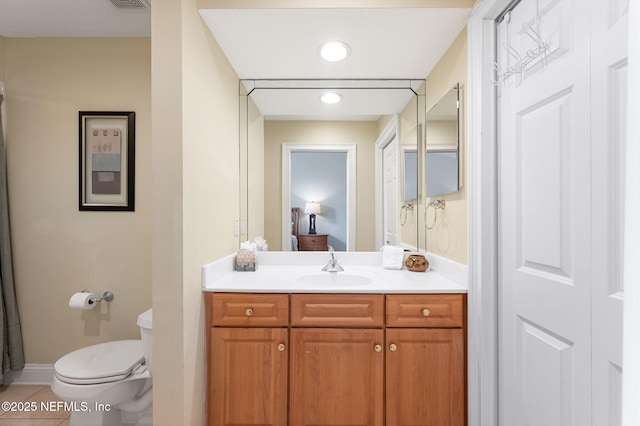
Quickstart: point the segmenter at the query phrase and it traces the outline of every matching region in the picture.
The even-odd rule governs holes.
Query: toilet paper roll
[[[99,297],[95,293],[87,292],[77,292],[72,295],[69,301],[69,307],[73,309],[77,309],[88,310],[92,309],[96,307],[97,303],[93,302],[91,300]]]

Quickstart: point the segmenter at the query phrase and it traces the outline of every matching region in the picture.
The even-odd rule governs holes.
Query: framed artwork
[[[79,210],[98,211],[134,211],[135,181],[135,112],[105,112],[79,111]]]

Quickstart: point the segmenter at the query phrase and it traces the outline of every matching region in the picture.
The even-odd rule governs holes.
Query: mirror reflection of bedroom
[[[246,168],[240,175],[246,177],[247,194],[240,197],[247,205],[240,208],[248,214],[248,227],[241,241],[263,236],[269,244],[269,250],[296,251],[326,250],[345,251],[378,251],[388,238],[389,226],[393,226],[394,243],[412,250],[418,249],[419,205],[419,164],[418,147],[424,139],[422,122],[425,116],[424,80],[333,80],[311,81],[282,80],[276,81],[247,80],[241,82],[241,148]],[[392,140],[396,160],[392,169],[394,189],[383,183],[390,172],[384,170]],[[320,99],[324,92],[340,93],[341,101],[337,104],[321,104]]]
[[[289,193],[291,209],[303,214],[297,214],[298,222],[296,227],[292,225],[292,251],[326,251],[330,245],[335,251],[347,251],[347,219],[348,203],[347,168],[347,152],[331,152],[311,150],[295,151],[291,152]]]

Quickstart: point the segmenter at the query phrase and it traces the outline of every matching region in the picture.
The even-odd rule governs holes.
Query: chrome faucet
[[[333,247],[330,244],[328,247],[330,255],[330,259],[328,263],[322,269],[322,271],[331,272],[339,272],[344,271],[343,267],[339,265],[335,255],[335,251]]]

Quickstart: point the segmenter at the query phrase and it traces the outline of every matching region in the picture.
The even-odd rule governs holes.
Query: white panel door
[[[514,71],[513,75],[499,86],[499,328],[499,352],[500,422],[502,426],[591,426],[591,250],[590,146],[589,7],[585,0],[522,0],[498,27],[498,60],[500,69]],[[546,55],[530,61],[527,54],[540,47],[535,41],[538,37],[550,46]],[[526,63],[528,72],[517,73]]]
[[[592,363],[593,425],[620,426],[622,405],[621,399],[622,385],[622,315],[624,290],[622,280],[623,266],[622,262],[624,211],[624,187],[627,102],[627,76],[628,0],[593,1],[591,33],[591,52],[592,56],[591,79],[591,100],[592,192],[592,272],[593,340]]]
[[[397,225],[398,199],[398,140],[395,136],[383,149],[383,196],[383,228],[384,244],[395,245],[397,241]]]

